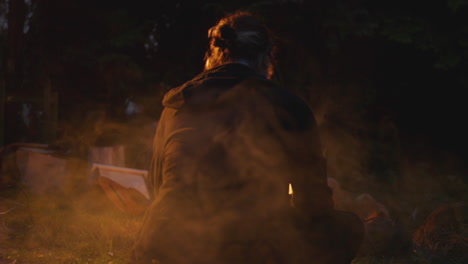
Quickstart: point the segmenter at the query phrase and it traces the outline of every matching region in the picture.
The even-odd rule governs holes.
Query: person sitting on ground
[[[210,47],[206,54],[204,71],[190,81],[169,91],[163,98],[164,107],[154,139],[154,154],[148,182],[153,190],[154,199],[147,210],[131,253],[131,263],[159,263],[163,264],[212,263],[349,263],[355,256],[362,239],[363,228],[358,216],[334,210],[331,191],[327,184],[325,165],[314,115],[307,103],[269,79],[273,73],[273,38],[271,33],[258,17],[249,12],[237,12],[223,17],[208,33]],[[293,189],[292,198],[288,193],[289,183]]]

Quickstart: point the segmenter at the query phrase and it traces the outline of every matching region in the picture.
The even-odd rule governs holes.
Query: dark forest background
[[[276,80],[286,87],[295,90],[309,101],[313,107],[319,108],[329,101],[353,113],[358,112],[366,125],[385,119],[394,121],[403,139],[418,138],[439,148],[464,155],[463,137],[467,132],[463,125],[464,102],[463,91],[468,86],[466,58],[468,50],[467,2],[462,0],[428,1],[320,1],[116,1],[39,0],[13,1],[1,0],[0,5],[0,34],[2,101],[5,120],[3,124],[3,145],[22,140],[31,141],[51,141],[59,137],[61,127],[57,124],[58,134],[44,128],[44,123],[37,125],[40,131],[27,132],[13,126],[19,122],[16,109],[9,113],[14,104],[28,102],[46,115],[31,121],[52,123],[55,117],[47,116],[55,113],[47,109],[56,99],[58,123],[70,119],[70,115],[80,112],[84,115],[92,108],[82,107],[88,103],[106,104],[113,118],[120,118],[122,106],[127,98],[158,96],[167,88],[181,83],[194,75],[202,69],[207,29],[225,13],[241,8],[261,14],[277,35],[280,49],[278,56]],[[146,111],[156,119],[160,110],[159,102],[155,100],[153,108]]]
[[[262,16],[276,34],[278,50],[274,80],[306,99],[312,107],[320,124],[333,175],[360,184],[358,179],[373,175],[382,180],[393,181],[400,174],[401,166],[416,159],[424,159],[457,171],[465,171],[466,149],[465,101],[464,92],[468,87],[468,3],[462,0],[428,1],[313,1],[162,1],[2,0],[0,4],[0,67],[2,146],[19,142],[32,142],[56,145],[77,154],[85,153],[87,146],[116,144],[131,135],[138,138],[142,125],[157,121],[161,108],[161,97],[168,89],[184,82],[202,70],[204,53],[207,46],[206,31],[225,13],[241,9],[252,11]],[[141,111],[127,112],[130,101]],[[360,177],[351,176],[357,170]]]
[[[330,162],[335,162],[331,173],[340,174],[339,170],[359,170],[360,175],[377,175],[379,179],[391,180],[400,174],[401,165],[420,157],[465,173],[466,148],[465,101],[464,92],[468,87],[467,67],[468,45],[468,3],[462,0],[430,1],[324,1],[320,0],[286,1],[172,1],[0,0],[0,87],[1,141],[3,146],[18,142],[34,142],[55,145],[79,154],[81,145],[112,144],[141,129],[135,117],[146,118],[143,123],[157,121],[161,108],[161,97],[168,89],[184,82],[202,70],[204,52],[207,46],[206,31],[225,13],[240,9],[252,11],[261,15],[276,34],[279,50],[277,55],[275,81],[306,99],[314,110],[320,125]],[[122,124],[135,130],[123,133],[117,131]],[[135,103],[140,111],[127,112],[130,102]]]
[[[126,145],[127,167],[147,169],[149,165],[152,137],[162,108],[161,99],[167,90],[192,78],[202,70],[204,53],[207,47],[207,30],[226,13],[241,9],[259,14],[276,34],[278,48],[274,81],[304,98],[313,109],[318,122],[328,164],[328,174],[339,181],[346,190],[352,193],[370,193],[389,208],[393,220],[401,222],[408,237],[428,214],[440,204],[466,201],[468,177],[467,111],[468,69],[468,0],[409,1],[397,0],[368,1],[364,0],[276,0],[264,1],[228,0],[224,1],[178,0],[165,1],[81,0],[0,0],[0,148],[21,142],[46,144],[63,155],[86,160],[90,146]]]
[[[389,180],[398,176],[402,161],[411,162],[415,157],[446,164],[449,168],[465,169],[466,147],[465,103],[464,90],[468,88],[467,66],[468,46],[468,6],[465,0],[431,1],[273,1],[120,1],[46,0],[4,1],[0,2],[0,26],[2,137],[3,145],[19,142],[31,142],[53,144],[79,153],[80,145],[115,144],[136,130],[119,133],[118,124],[140,129],[139,123],[131,124],[136,115],[124,112],[130,100],[139,106],[139,117],[146,116],[145,122],[157,121],[161,108],[161,97],[168,89],[184,82],[202,70],[204,52],[207,46],[206,31],[225,13],[240,9],[252,11],[261,15],[276,34],[278,43],[277,71],[273,79],[306,99],[315,111],[331,161],[348,165],[333,166],[332,170],[351,170],[345,166],[358,167],[362,175],[378,174],[381,179]]]

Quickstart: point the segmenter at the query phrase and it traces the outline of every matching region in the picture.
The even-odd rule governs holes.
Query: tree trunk
[[[23,58],[24,36],[23,30],[27,11],[27,7],[24,0],[9,0],[8,12],[7,47],[6,74],[6,92],[18,91],[21,87],[22,75]]]

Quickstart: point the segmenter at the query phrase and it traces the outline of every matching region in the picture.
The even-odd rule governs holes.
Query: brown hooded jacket
[[[276,230],[280,225],[282,229],[294,228],[286,223],[290,214],[308,221],[331,213],[333,209],[331,192],[327,185],[325,168],[317,129],[313,113],[305,102],[285,89],[279,87],[245,65],[235,63],[224,65],[205,71],[187,83],[168,92],[162,101],[165,108],[162,113],[154,140],[154,153],[148,185],[153,189],[154,199],[147,212],[133,251],[135,262],[140,264],[155,258],[162,263],[208,263],[221,258],[236,262],[249,262],[232,257],[250,254],[229,253],[233,241],[249,241],[257,246],[256,241],[292,241],[294,232]],[[288,193],[289,182],[294,190],[292,201]],[[279,238],[272,238],[272,232]]]

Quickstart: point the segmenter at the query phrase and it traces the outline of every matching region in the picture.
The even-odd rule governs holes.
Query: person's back
[[[269,32],[255,17],[247,13],[236,13],[221,20],[209,33],[211,48],[207,54],[205,71],[187,83],[168,92],[163,101],[165,108],[161,116],[154,142],[154,154],[150,181],[154,191],[155,198],[146,215],[132,253],[134,263],[237,263],[301,263],[312,258],[328,263],[316,241],[324,238],[312,236],[311,230],[323,227],[334,215],[331,192],[326,183],[326,173],[314,116],[306,103],[286,90],[277,86],[267,79],[271,72],[270,56],[272,45]],[[288,184],[293,186],[294,194],[291,202],[288,193]],[[357,249],[353,249],[344,259],[350,260]]]

